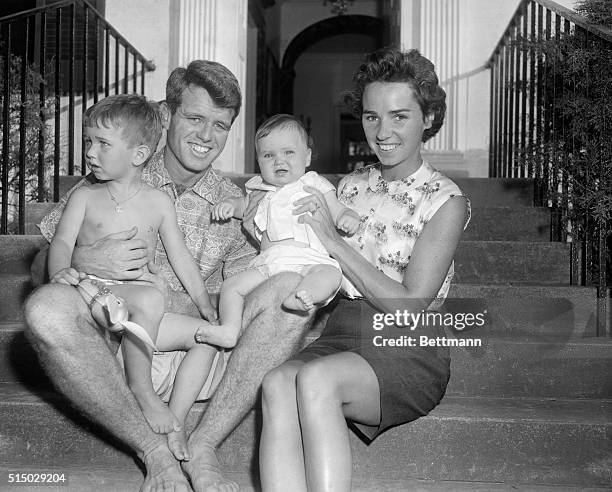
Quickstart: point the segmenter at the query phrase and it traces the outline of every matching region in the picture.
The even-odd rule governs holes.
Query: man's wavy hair
[[[238,81],[231,71],[221,64],[213,61],[203,60],[193,60],[186,68],[178,67],[171,72],[166,85],[166,102],[172,113],[181,105],[183,92],[188,86],[193,85],[205,89],[217,107],[230,109],[234,111],[232,122],[236,119],[240,111],[241,105],[241,93]]]
[[[425,142],[437,134],[443,123],[446,109],[445,99],[446,95],[445,91],[440,87],[433,63],[416,50],[412,50],[405,52],[389,48],[384,48],[366,56],[366,60],[353,75],[354,89],[344,94],[344,101],[351,109],[355,116],[361,118],[363,107],[363,93],[367,85],[376,82],[407,82],[413,90],[424,117],[430,114],[434,116],[431,127],[423,132],[422,141]]]

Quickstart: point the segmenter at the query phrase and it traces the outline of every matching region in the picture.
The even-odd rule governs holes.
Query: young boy
[[[71,268],[71,258],[75,244],[90,244],[109,234],[137,227],[137,237],[147,242],[150,261],[152,260],[159,234],[174,270],[204,318],[216,325],[216,315],[198,268],[183,239],[183,235],[178,227],[174,205],[168,195],[140,181],[143,167],[155,150],[162,131],[161,117],[156,107],[140,95],[117,95],[108,97],[87,109],[83,121],[84,145],[88,167],[96,177],[97,183],[83,185],[71,194],[50,246],[48,264],[51,282],[73,285],[81,284],[81,291],[89,305],[95,320],[108,328],[115,322],[112,313],[105,312],[99,300],[109,292],[127,301],[130,321],[142,326],[161,351],[188,350],[178,372],[169,405],[163,403],[153,389],[151,378],[152,349],[128,331],[124,332],[122,350],[128,384],[152,429],[158,433],[167,433],[170,448],[178,459],[189,459],[184,431],[184,420],[205,380],[217,350],[209,345],[199,345],[194,342],[193,331],[186,333],[184,327],[178,326],[157,334],[164,311],[164,297],[156,288],[134,281],[127,283],[88,276]]]
[[[251,264],[249,269],[225,281],[222,286],[219,309],[222,333],[226,333],[229,348],[234,344],[240,330],[244,298],[247,294],[266,279],[279,272],[290,271],[299,273],[304,277],[297,288],[286,297],[282,306],[295,311],[308,311],[331,300],[338,290],[342,275],[337,261],[331,258],[310,227],[298,221],[298,216],[293,214],[293,202],[310,194],[304,190],[304,186],[311,186],[322,192],[337,227],[348,234],[354,234],[359,226],[359,215],[338,202],[333,185],[315,172],[304,173],[310,164],[312,151],[307,132],[301,122],[291,115],[279,114],[270,118],[261,125],[256,134],[256,149],[261,175],[253,178],[246,183],[247,197],[228,200],[218,203],[213,210],[213,220],[225,220],[233,217],[241,219],[246,208],[249,193],[256,189],[269,192],[260,200],[254,220],[257,238],[261,241],[261,253]],[[196,340],[202,341],[199,336],[196,332]]]

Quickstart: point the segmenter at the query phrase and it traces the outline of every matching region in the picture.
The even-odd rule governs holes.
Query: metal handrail
[[[130,51],[136,55],[136,57],[142,59],[147,71],[154,71],[156,67],[154,62],[148,59],[130,43],[126,38],[122,36],[116,28],[105,19],[103,15],[99,12],[86,0],[63,0],[63,1],[34,8],[6,16],[0,18],[0,24],[11,21],[17,20],[44,12],[53,11],[79,3],[85,5],[109,31],[114,37],[121,41],[121,44],[129,46]]]
[[[605,220],[571,214],[575,204],[571,194],[576,182],[574,168],[560,164],[559,157],[563,152],[562,160],[572,166],[576,163],[575,157],[584,151],[583,139],[574,138],[573,118],[566,116],[568,106],[559,102],[560,95],[589,99],[589,85],[577,85],[575,76],[565,77],[562,59],[554,50],[557,46],[574,46],[602,50],[597,59],[608,58],[606,54],[612,52],[612,30],[591,24],[580,15],[549,0],[522,0],[486,64],[491,72],[489,173],[491,177],[516,178],[532,178],[536,182],[534,204],[551,208],[551,240],[571,242],[570,283],[578,285],[595,285],[598,290],[598,333],[610,335],[610,328],[606,326],[608,286],[611,280],[605,277],[608,265],[606,236],[611,226]],[[590,129],[589,138],[602,139],[601,128]],[[597,81],[597,75],[588,73],[582,83]],[[575,233],[576,229],[583,233],[578,237]]]
[[[75,153],[79,148],[80,136],[75,113],[79,110],[84,113],[88,105],[111,93],[145,92],[145,73],[155,69],[155,64],[141,53],[86,0],[64,0],[0,18],[2,48],[0,54],[3,58],[0,76],[5,85],[0,96],[3,106],[1,126],[3,140],[0,179],[2,187],[2,200],[0,212],[0,233],[25,232],[25,203],[30,200],[44,201],[50,195],[56,201],[59,197],[59,178],[62,160],[66,160],[68,174],[75,174]],[[27,123],[34,118],[38,121],[36,129],[27,128]],[[81,149],[80,173],[86,171]],[[62,145],[62,135],[66,137],[65,149]],[[77,26],[77,16],[84,21]],[[49,185],[48,178],[52,173],[53,179]]]

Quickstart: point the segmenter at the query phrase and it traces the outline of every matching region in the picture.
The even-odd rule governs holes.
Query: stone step
[[[565,243],[522,242],[512,241],[460,241],[455,257],[455,282],[462,283],[510,284],[522,283],[542,285],[559,284],[570,284],[570,245]]]
[[[408,479],[396,480],[382,478],[374,479],[366,477],[353,477],[351,492],[403,492],[407,491],[418,492],[469,492],[473,491],[492,492],[575,492],[575,487],[548,485],[529,485],[477,482]],[[144,475],[135,463],[131,469],[120,470],[95,467],[66,467],[61,469],[67,481],[62,485],[56,486],[48,484],[43,485],[45,492],[82,492],[86,490],[93,490],[97,492],[139,492]],[[3,479],[3,492],[24,492],[24,484],[12,485],[8,484],[9,474],[13,473],[13,481],[16,474],[42,474],[57,474],[58,469],[40,469],[32,465],[22,466],[0,467],[0,475]],[[258,480],[247,473],[229,472],[226,476],[238,484],[241,492],[254,492],[260,490]],[[603,488],[587,487],[580,491],[595,492],[607,490]]]
[[[608,375],[612,362],[612,341],[604,338],[562,341],[537,337],[506,337],[494,336],[487,332],[451,333],[449,329],[446,344],[466,344],[467,346],[451,346],[451,380],[448,387],[448,394],[464,396],[499,397],[586,398],[612,399],[612,380]],[[49,383],[30,345],[24,336],[22,323],[0,324],[0,382],[20,382],[33,387],[47,387]],[[392,335],[382,331],[372,331],[373,343],[387,343]],[[312,342],[317,336],[308,336],[307,343]],[[410,336],[408,329],[404,335]],[[481,346],[468,346],[472,343]]]
[[[484,334],[517,337],[528,336],[539,337],[543,340],[555,339],[559,341],[592,337],[597,336],[597,290],[593,287],[547,285],[543,286],[527,285],[462,284],[452,282],[443,310],[453,315],[453,321],[457,320],[456,315],[462,313],[464,318],[469,313],[484,313],[485,323],[481,329],[476,326],[458,326],[455,322],[455,327],[463,328],[463,333],[467,336],[479,336]]]
[[[611,450],[609,435],[612,430],[612,402],[600,400],[569,400],[470,398],[448,396],[431,414],[412,423],[391,429],[368,447],[352,434],[351,441],[356,476],[371,479],[402,480],[411,479],[488,482],[596,487],[609,487]],[[83,420],[67,407],[62,398],[50,393],[36,395],[17,385],[0,384],[0,407],[4,417],[0,422],[0,434],[3,444],[0,448],[0,460],[4,465],[35,464],[41,468],[60,469],[67,466],[129,468],[134,466],[123,449],[105,435],[103,439],[93,433],[92,426],[82,427]],[[255,415],[251,413],[221,447],[220,458],[229,470],[243,473],[251,469],[255,453]],[[206,404],[197,404],[189,416],[188,428],[198,419]]]
[[[550,241],[550,228],[551,216],[550,209],[543,207],[472,207],[472,215],[470,223],[462,236],[462,240],[497,241],[533,241],[546,242]]]
[[[21,273],[25,274],[30,272],[30,266],[35,256],[38,252],[48,242],[40,235],[1,235],[0,240],[2,251],[0,255],[0,274],[13,273]]]
[[[449,343],[456,339],[468,343],[480,340],[482,347],[452,347],[451,352],[451,377],[447,391],[449,395],[474,397],[525,398],[529,397],[567,399],[612,399],[612,379],[609,374],[612,363],[612,340],[603,338],[562,342],[552,341],[543,341],[532,338],[503,338],[470,334],[463,336],[449,337]]]
[[[0,273],[0,322],[9,322],[23,320],[22,306],[23,302],[32,289],[31,276],[25,273],[20,274],[6,273]]]

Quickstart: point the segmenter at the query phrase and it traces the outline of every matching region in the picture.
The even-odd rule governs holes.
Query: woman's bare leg
[[[319,358],[309,362],[300,369],[296,377],[297,385],[297,402],[302,435],[307,485],[309,491],[351,491],[352,459],[346,418],[369,425],[377,425],[380,421],[380,391],[377,377],[369,364],[360,356],[354,353],[345,352]]]
[[[282,492],[290,490],[294,492],[306,491],[306,481],[300,424],[298,417],[296,394],[296,375],[304,363],[299,361],[289,361],[267,373],[262,382],[262,398],[263,424],[259,452],[259,459],[261,486],[264,492],[275,491]]]

